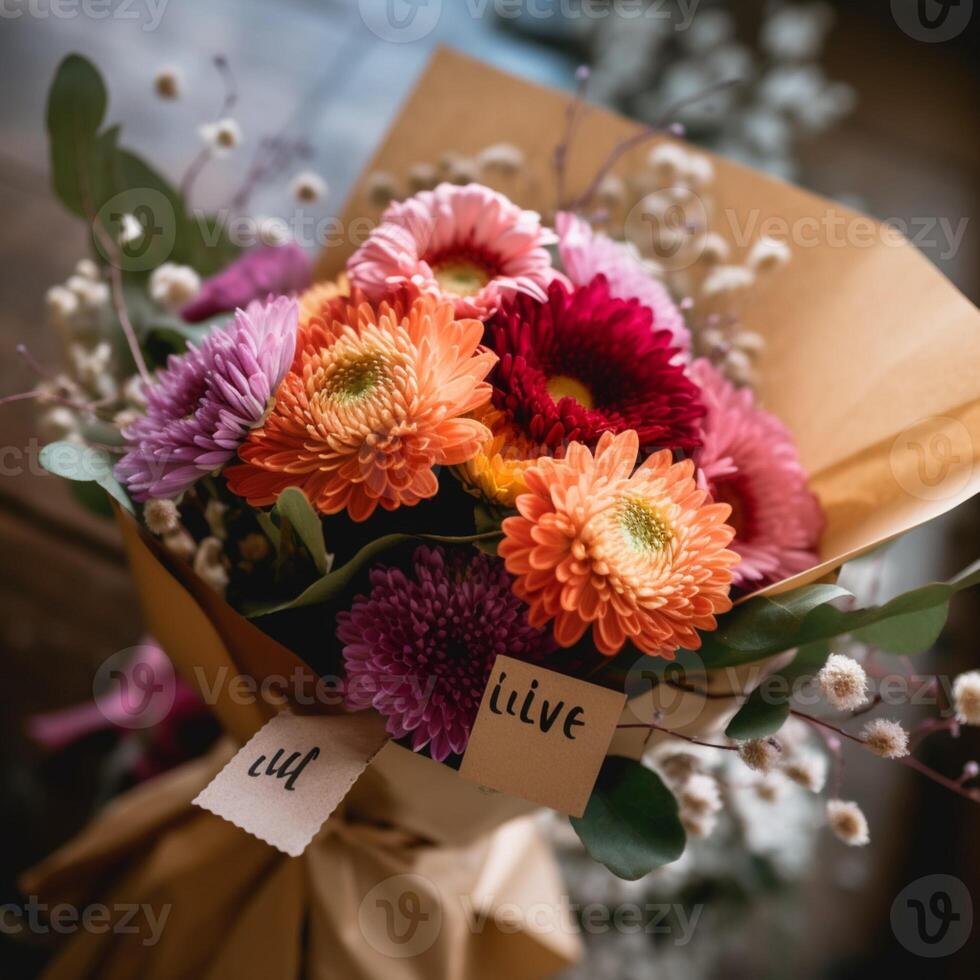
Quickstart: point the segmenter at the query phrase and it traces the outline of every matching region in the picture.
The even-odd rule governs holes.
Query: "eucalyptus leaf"
[[[114,477],[111,457],[104,450],[67,441],[58,441],[44,446],[39,455],[39,461],[44,468],[53,474],[72,481],[95,484],[99,486],[130,512],[134,510],[127,493]]]
[[[740,740],[763,738],[773,734],[780,729],[789,716],[790,706],[788,699],[775,698],[768,696],[769,686],[764,682],[749,695],[724,732],[729,738]]]
[[[321,520],[302,490],[296,487],[288,487],[279,494],[275,508],[281,519],[288,521],[311,557],[320,576],[326,576],[330,570],[333,558],[326,551]]]
[[[581,818],[570,817],[571,825],[592,857],[603,864],[618,877],[629,880],[639,879],[655,869],[678,859],[685,849],[686,836],[678,814],[677,802],[658,775],[634,760],[619,756],[610,756],[605,759],[585,812]]]

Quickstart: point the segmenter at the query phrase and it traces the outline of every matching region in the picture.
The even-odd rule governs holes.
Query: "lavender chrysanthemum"
[[[250,430],[262,420],[294,357],[298,316],[298,301],[284,297],[263,302],[253,301],[225,325],[214,329],[198,346],[190,345],[185,353],[171,356],[166,367],[146,391],[147,411],[123,432],[128,450],[117,465],[115,473],[136,500],[177,496],[203,476],[230,461]]]
[[[347,706],[356,709],[373,707],[388,719],[387,730],[395,739],[412,734],[412,747],[416,752],[428,745],[432,758],[438,761],[464,750],[497,654],[504,654],[518,659],[539,661],[556,648],[549,632],[528,625],[525,605],[511,592],[511,578],[500,560],[474,551],[449,551],[421,546],[415,551],[410,575],[397,568],[377,568],[371,572],[372,594],[358,597],[351,610],[338,616],[338,636],[342,643],[348,682]]]

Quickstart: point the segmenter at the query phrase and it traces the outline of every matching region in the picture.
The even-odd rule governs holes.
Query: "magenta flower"
[[[703,447],[695,453],[699,482],[709,489],[715,501],[731,504],[732,512],[726,523],[735,528],[735,538],[729,546],[742,558],[733,568],[733,584],[743,588],[758,588],[807,569],[819,562],[817,547],[824,524],[823,513],[815,496],[806,488],[807,479],[792,435],[777,417],[756,407],[750,388],[735,389],[706,359],[697,359],[688,368],[692,380],[701,386],[701,398],[708,411],[702,423]]]
[[[380,224],[348,261],[347,270],[352,286],[361,289],[372,300],[383,299],[402,283],[411,282],[454,303],[457,318],[486,318],[502,300],[520,293],[544,300],[547,285],[560,275],[553,267],[546,246],[555,243],[555,233],[542,227],[537,212],[523,210],[499,193],[476,183],[461,187],[446,183],[387,207]]]
[[[250,430],[262,421],[292,361],[295,350],[298,319],[298,301],[283,297],[263,303],[256,301],[236,313],[228,323],[212,330],[196,348],[193,344],[182,355],[173,355],[146,392],[147,412],[122,432],[128,448],[114,472],[136,500],[175,496],[232,459]]]
[[[428,745],[432,758],[438,761],[464,750],[497,654],[528,660],[540,661],[556,648],[550,632],[531,627],[526,620],[526,607],[511,591],[512,579],[499,560],[472,550],[420,547],[415,550],[410,575],[397,568],[375,568],[371,573],[372,593],[356,598],[351,611],[339,614],[337,635],[342,643],[348,683],[347,705],[354,710],[373,707],[388,719],[387,730],[395,739],[411,734],[415,752]]]
[[[288,294],[306,289],[310,284],[312,276],[312,264],[305,250],[295,242],[278,246],[261,246],[244,253],[223,270],[205,281],[193,301],[181,310],[181,317],[187,322],[196,323],[218,314],[245,307],[254,300],[273,295]]]
[[[690,336],[682,315],[665,286],[653,277],[630,247],[593,230],[586,221],[569,212],[559,212],[556,218],[556,227],[559,238],[558,249],[564,270],[573,285],[582,286],[589,284],[599,274],[604,275],[608,283],[610,296],[620,299],[635,299],[653,313],[653,329],[670,331],[671,337],[670,345],[680,349],[686,360],[689,356],[691,343]]]

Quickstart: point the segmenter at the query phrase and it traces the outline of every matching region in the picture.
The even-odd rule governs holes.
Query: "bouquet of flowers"
[[[78,878],[109,847],[115,869],[138,837],[224,834],[200,865],[216,875],[239,846],[250,870],[212,903],[233,927],[214,962],[243,964],[254,949],[246,928],[277,903],[317,922],[311,963],[324,942],[340,943],[350,961],[339,975],[373,975],[378,963],[344,938],[343,923],[381,879],[412,868],[437,879],[448,847],[470,855],[434,893],[479,895],[481,873],[516,882],[519,861],[538,862],[544,893],[553,877],[529,823],[503,823],[544,803],[566,813],[589,852],[622,877],[635,878],[676,859],[720,804],[695,756],[662,751],[666,738],[731,750],[755,773],[781,772],[819,792],[808,755],[777,734],[793,713],[792,681],[815,676],[830,708],[850,713],[868,704],[866,669],[830,645],[859,642],[904,655],[929,648],[954,592],[980,580],[977,569],[867,608],[826,577],[844,561],[964,500],[977,490],[978,384],[962,367],[976,351],[975,312],[926,262],[884,232],[863,251],[849,242],[792,255],[793,222],[841,209],[688,148],[667,130],[636,129],[625,121],[443,52],[435,60],[349,203],[343,229],[368,216],[368,232],[324,249],[314,276],[302,248],[261,226],[261,242],[239,251],[215,214],[190,210],[188,182],[178,192],[102,127],[106,99],[97,71],[77,55],[62,63],[48,104],[55,189],[92,226],[94,254],[48,301],[66,337],[74,372],[38,388],[46,426],[66,436],[44,448],[41,461],[104,506],[93,484],[110,495],[151,630],[243,749],[226,744],[165,785],[140,787],[138,830],[117,838],[138,803],[126,802],[32,879],[39,888]],[[940,494],[926,492],[904,443],[953,440]],[[907,732],[880,718],[853,739],[884,756],[907,757]],[[276,975],[299,975],[300,930],[291,925],[261,961]],[[263,845],[189,804],[191,800],[316,867],[305,885]],[[859,809],[833,794],[827,814],[838,834],[856,844],[868,836]],[[540,975],[573,955],[557,927],[517,975]],[[206,126],[205,162],[242,138],[230,118]],[[978,722],[976,675],[958,679],[959,722]],[[752,213],[760,229],[732,243],[718,223]],[[438,949],[474,957],[462,918]],[[323,894],[344,861],[352,868],[350,894]],[[295,184],[300,201],[317,196],[323,182],[308,174]],[[229,670],[256,683],[244,699],[226,683]],[[481,105],[479,119],[442,108],[452,88],[454,106]],[[263,892],[237,917],[234,903],[259,881]],[[408,842],[435,848],[421,864]],[[149,880],[138,861],[129,883]]]

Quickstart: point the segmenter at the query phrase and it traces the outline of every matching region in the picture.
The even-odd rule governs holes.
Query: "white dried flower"
[[[867,703],[867,676],[862,666],[852,658],[841,654],[831,654],[817,675],[817,681],[824,696],[831,706],[842,711],[857,709]]]
[[[626,198],[626,189],[623,180],[615,174],[608,174],[601,180],[596,192],[596,199],[600,206],[610,209],[615,209],[621,206]]]
[[[736,265],[718,265],[710,271],[703,281],[701,287],[702,295],[710,296],[733,291],[750,287],[755,281],[755,273],[747,267]]]
[[[650,152],[648,156],[648,164],[662,181],[672,181],[687,169],[689,153],[679,144],[668,142],[663,142],[656,145]]]
[[[714,813],[696,814],[691,812],[681,811],[680,819],[688,837],[694,839],[704,839],[710,836],[717,826],[717,818]]]
[[[226,513],[228,509],[227,504],[215,499],[210,499],[206,505],[204,516],[213,536],[223,540],[227,537],[227,532],[225,522]]]
[[[457,157],[446,169],[446,180],[451,183],[462,186],[478,181],[480,177],[480,167],[476,160],[464,157]]]
[[[827,761],[825,756],[816,752],[808,752],[788,759],[781,770],[788,779],[811,792],[820,793],[826,783]]]
[[[788,263],[791,254],[789,246],[784,242],[767,236],[763,236],[755,242],[749,253],[747,260],[749,267],[759,272],[768,271]]]
[[[181,95],[181,75],[175,68],[167,67],[159,71],[154,78],[154,91],[159,98],[167,100],[175,100]]]
[[[172,499],[162,498],[151,498],[144,503],[143,515],[146,525],[152,533],[160,536],[172,534],[180,528],[180,518],[176,503]]]
[[[75,435],[79,432],[79,419],[73,411],[64,405],[57,405],[43,412],[37,421],[39,433],[45,441],[54,441],[63,440]]]
[[[63,285],[57,285],[48,289],[45,296],[48,324],[54,328],[64,330],[69,328],[79,309],[79,301],[76,294]]]
[[[182,560],[189,561],[193,558],[197,547],[192,537],[186,529],[180,527],[179,529],[163,536],[162,542],[165,548],[172,554]]]
[[[368,198],[373,205],[380,207],[384,207],[398,196],[398,186],[396,178],[389,173],[381,171],[372,172],[366,179],[365,190]]]
[[[962,724],[974,726],[980,725],[980,671],[976,670],[961,674],[955,679],[952,690],[957,720]]]
[[[120,220],[120,229],[118,237],[118,241],[121,246],[126,246],[137,242],[143,237],[144,231],[143,227],[137,218],[132,213],[124,213]]]
[[[708,264],[715,264],[724,262],[728,259],[730,252],[730,246],[723,236],[716,232],[707,232],[698,241],[698,251],[700,259]]]
[[[836,799],[832,799],[827,802],[826,812],[828,823],[832,831],[841,841],[850,846],[862,846],[867,844],[870,838],[867,821],[861,809],[855,802]]]
[[[739,744],[738,753],[743,762],[751,769],[763,773],[768,773],[779,763],[781,754],[781,747],[774,738],[748,740]]]
[[[164,263],[152,272],[149,284],[149,293],[154,302],[171,310],[176,311],[194,299],[202,285],[200,278],[192,267],[170,263]]]
[[[752,362],[745,352],[735,348],[727,350],[722,363],[722,370],[726,377],[738,386],[751,384],[754,376]]]
[[[408,178],[410,188],[413,192],[417,192],[434,188],[439,182],[439,177],[437,169],[433,164],[427,163],[419,163],[414,165],[409,169]]]
[[[120,410],[113,417],[113,423],[122,433],[136,422],[144,413],[137,409],[131,407]]]
[[[296,200],[301,203],[313,203],[326,197],[328,193],[328,187],[325,181],[317,174],[310,171],[304,171],[297,175],[291,183],[291,193]]]
[[[240,145],[242,141],[242,131],[237,121],[231,118],[224,118],[214,122],[201,125],[198,131],[201,138],[209,147],[215,156],[225,156]]]
[[[196,574],[216,591],[222,593],[227,586],[229,580],[223,559],[223,543],[216,537],[210,536],[203,539],[198,546],[193,562],[193,567]]]
[[[757,778],[753,784],[753,789],[757,798],[761,801],[767,803],[775,803],[782,797],[786,786],[785,781],[779,777],[777,773],[770,773]]]
[[[907,732],[900,723],[886,719],[875,719],[870,721],[865,725],[862,733],[864,741],[869,750],[875,754],[884,758],[897,759],[909,755],[909,737]]]
[[[255,219],[256,223],[256,235],[259,242],[264,245],[278,247],[289,243],[293,238],[288,224],[285,219],[275,216],[263,216]]]
[[[735,335],[732,341],[733,345],[747,354],[754,355],[761,353],[766,348],[766,342],[763,336],[756,332],[749,330],[739,330]]]
[[[714,169],[710,159],[706,155],[693,153],[688,155],[687,159],[681,173],[681,178],[691,187],[697,189],[703,189],[710,185],[714,178]]]
[[[81,307],[89,311],[97,311],[106,307],[110,300],[110,291],[108,285],[99,279],[95,279],[77,274],[68,278],[65,285],[76,297]]]
[[[699,770],[700,761],[694,754],[686,752],[675,752],[657,760],[656,765],[663,777],[669,782],[679,785]]]
[[[78,343],[70,344],[67,351],[75,376],[81,384],[91,389],[99,387],[102,381],[108,372],[112,356],[112,348],[108,341],[102,341],[91,347]]]
[[[689,776],[678,791],[677,796],[682,812],[697,817],[701,817],[718,812],[722,807],[722,801],[718,783],[715,778],[705,773],[694,772]]]
[[[512,176],[521,171],[525,164],[526,159],[522,150],[513,144],[502,142],[485,147],[477,156],[477,163],[482,170],[496,171],[507,176]]]
[[[101,274],[98,266],[95,261],[89,258],[82,258],[76,263],[75,270],[75,275],[94,281],[101,281]]]

